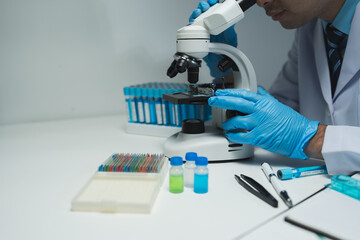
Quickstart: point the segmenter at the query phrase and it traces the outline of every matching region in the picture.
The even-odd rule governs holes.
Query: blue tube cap
[[[208,165],[208,161],[207,157],[200,157],[202,156],[198,157],[195,161],[195,164],[198,166],[206,166]]]
[[[141,97],[142,95],[142,90],[139,86],[138,88],[135,88],[135,96],[137,97]]]
[[[188,161],[195,161],[197,158],[198,157],[196,152],[187,152],[185,156],[185,160]]]
[[[181,166],[183,164],[183,160],[182,157],[178,156],[173,156],[175,157],[171,157],[170,162],[172,166]]]
[[[285,168],[287,169],[282,169],[277,171],[277,175],[279,179],[284,180],[292,179],[293,177],[293,170],[290,168]]]

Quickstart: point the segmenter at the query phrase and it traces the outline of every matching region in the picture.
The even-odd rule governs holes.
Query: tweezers
[[[237,182],[248,191],[270,205],[276,208],[278,207],[278,201],[261,185],[253,179],[250,177],[240,174],[241,177],[234,175]]]

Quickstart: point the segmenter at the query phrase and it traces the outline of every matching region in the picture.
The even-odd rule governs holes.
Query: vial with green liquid
[[[172,193],[179,193],[183,192],[184,188],[184,177],[183,166],[183,161],[182,157],[176,156],[170,158],[171,167],[169,171],[169,191]]]

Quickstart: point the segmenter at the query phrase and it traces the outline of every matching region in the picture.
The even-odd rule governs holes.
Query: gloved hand
[[[210,35],[210,42],[214,42],[228,44],[232,46],[237,47],[237,35],[234,29],[234,25],[233,25],[223,32],[217,35]],[[225,72],[221,72],[217,67],[218,63],[222,60],[222,57],[218,55],[213,53],[209,53],[204,59],[208,66],[209,67],[211,76],[215,78],[220,78],[225,76],[231,72],[231,69]],[[189,19],[189,23],[191,23],[199,16],[204,12],[206,11],[212,6],[218,2],[218,0],[209,0],[207,1],[208,2],[204,1],[199,2],[198,8],[194,10]]]
[[[217,95],[208,99],[209,106],[239,111],[249,115],[233,117],[222,124],[223,129],[227,131],[226,136],[229,141],[245,144],[249,144],[261,147],[261,148],[293,158],[302,159],[308,159],[308,157],[303,151],[309,141],[317,131],[319,122],[309,120],[291,108],[283,104],[278,101],[262,88],[258,86],[258,94],[247,90],[229,89],[215,91]],[[234,129],[244,129],[249,132],[235,132]]]

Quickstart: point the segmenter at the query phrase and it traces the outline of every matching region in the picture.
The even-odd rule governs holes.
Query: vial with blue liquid
[[[201,157],[200,155],[195,161],[196,167],[194,171],[194,192],[196,193],[203,194],[208,192],[208,177],[209,171],[207,166],[208,164],[208,159],[205,157]]]

